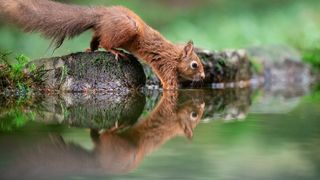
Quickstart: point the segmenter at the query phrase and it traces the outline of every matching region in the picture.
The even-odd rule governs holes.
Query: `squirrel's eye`
[[[192,61],[190,65],[191,68],[194,69],[198,68],[198,66],[197,62],[193,61]]]
[[[198,115],[197,113],[193,111],[192,113],[191,111],[190,117],[192,121],[197,120],[195,119],[199,116]]]

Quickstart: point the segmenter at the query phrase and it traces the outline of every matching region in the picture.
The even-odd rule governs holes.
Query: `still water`
[[[1,99],[0,122],[0,179],[188,179],[320,179],[320,91],[315,90],[310,92],[302,90],[295,91],[289,88],[284,90],[255,90],[245,89],[207,90],[185,90],[177,92],[148,92],[136,94],[73,94],[45,95],[31,98],[14,100]]]

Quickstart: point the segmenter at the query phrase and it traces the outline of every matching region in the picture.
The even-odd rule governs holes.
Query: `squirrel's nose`
[[[201,73],[200,77],[202,78],[200,79],[204,79],[205,77],[205,73]]]

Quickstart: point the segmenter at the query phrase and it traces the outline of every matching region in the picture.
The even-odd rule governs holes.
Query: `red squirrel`
[[[184,46],[176,45],[165,39],[160,33],[149,26],[136,14],[130,10],[121,6],[99,7],[88,7],[64,4],[57,2],[46,0],[0,0],[0,14],[11,21],[11,22],[20,26],[27,32],[39,32],[46,37],[51,39],[56,44],[56,48],[60,47],[66,38],[70,39],[89,29],[93,29],[93,37],[90,44],[90,51],[97,51],[100,46],[106,50],[116,55],[121,55],[118,49],[122,49],[131,53],[151,66],[154,72],[160,80],[164,89],[178,89],[178,79],[183,78],[189,80],[200,80],[205,78],[203,66],[199,58],[194,51],[194,47],[191,40]]]
[[[194,98],[182,101],[178,97],[177,93],[169,91],[164,91],[162,96],[157,105],[146,118],[141,118],[134,126],[122,132],[106,131],[101,134],[94,130],[91,130],[91,136],[95,146],[94,152],[102,167],[111,174],[122,174],[127,173],[138,167],[145,157],[147,155],[153,152],[166,142],[177,136],[184,136],[190,139],[193,137],[193,131],[199,123],[203,115],[205,108],[205,103],[200,99]]]

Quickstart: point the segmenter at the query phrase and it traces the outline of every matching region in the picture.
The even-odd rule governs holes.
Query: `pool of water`
[[[177,92],[149,92],[133,94],[70,94],[46,95],[16,99],[1,98],[0,123],[0,179],[188,179],[320,179],[320,91],[294,91],[290,89],[280,90],[250,89],[241,89],[209,90],[185,90]]]

